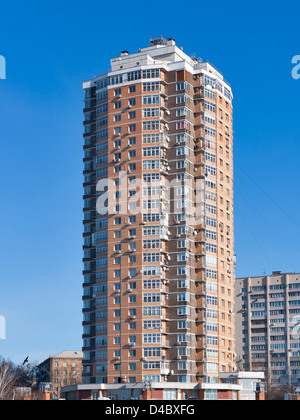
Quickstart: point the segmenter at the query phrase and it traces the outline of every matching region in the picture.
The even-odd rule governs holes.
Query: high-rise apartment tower
[[[111,60],[111,70],[84,83],[85,98],[84,117],[84,278],[83,319],[84,383],[132,383],[141,382],[218,383],[220,372],[229,372],[235,370],[234,309],[233,157],[232,118],[232,89],[217,69],[209,63],[189,56],[176,46],[174,39],[152,38],[149,46],[134,54],[123,51],[120,56]]]

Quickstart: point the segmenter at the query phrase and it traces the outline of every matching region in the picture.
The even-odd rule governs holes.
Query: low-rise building
[[[265,380],[265,374],[262,372],[236,372],[232,373],[220,373],[220,379],[223,384],[235,384],[240,386],[240,390],[238,392],[238,400],[244,400],[242,401],[253,400],[264,400],[265,398],[266,387]]]
[[[64,386],[78,384],[82,382],[82,367],[83,353],[80,351],[65,351],[57,355],[51,356],[43,362],[37,367],[36,378],[37,387],[41,387],[45,383],[50,385],[49,390],[51,389],[52,398],[60,398],[61,392],[61,388]]]
[[[97,400],[100,398],[107,398],[111,400],[175,400],[179,401],[192,400],[264,400],[264,374],[260,372],[253,373],[245,372],[232,372],[230,373],[220,373],[220,383],[209,384],[205,383],[193,384],[181,383],[177,382],[171,383],[156,383],[148,381],[142,383],[108,384],[87,385],[82,384],[65,387],[61,391],[62,397],[68,400]]]

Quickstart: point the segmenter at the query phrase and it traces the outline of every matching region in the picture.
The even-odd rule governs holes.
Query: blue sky
[[[292,57],[300,53],[298,17],[300,6],[296,1],[250,2],[231,1],[199,2],[193,4],[193,11],[182,7],[182,2],[166,1],[152,5],[135,1],[106,3],[98,1],[12,1],[1,4],[0,25],[0,52],[7,60],[7,81],[0,80],[0,124],[1,129],[0,180],[2,200],[0,226],[1,231],[0,250],[0,314],[7,318],[7,340],[0,341],[0,353],[18,363],[29,355],[31,360],[40,360],[66,349],[81,349],[81,300],[82,160],[82,81],[109,69],[109,60],[125,49],[134,52],[148,44],[150,36],[164,35],[175,39],[185,52],[212,61],[231,83],[234,91],[236,252],[238,257],[237,276],[258,275],[276,270],[300,272],[298,237],[300,233],[299,204],[300,119],[299,114],[300,82],[292,79]]]

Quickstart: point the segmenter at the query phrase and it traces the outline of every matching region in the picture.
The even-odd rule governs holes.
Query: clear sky
[[[300,272],[299,250],[300,223],[299,219],[300,105],[300,82],[291,77],[292,57],[300,54],[299,20],[300,4],[295,1],[230,1],[198,2],[185,4],[176,0],[153,3],[117,0],[113,2],[67,0],[63,1],[10,0],[1,4],[0,19],[0,52],[7,60],[7,81],[0,80],[0,136],[2,145],[0,156],[0,180],[2,200],[0,226],[0,314],[7,318],[7,339],[0,341],[0,353],[18,363],[27,357],[38,361],[64,350],[81,348],[82,222],[82,81],[109,69],[109,59],[119,55],[122,50],[133,52],[148,45],[150,36],[174,37],[185,52],[211,61],[231,83],[234,91],[235,210],[237,267],[237,276],[258,275],[276,270]]]

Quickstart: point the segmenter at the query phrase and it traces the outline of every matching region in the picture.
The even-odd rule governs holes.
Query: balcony
[[[195,268],[196,272],[200,271],[201,270],[205,270],[206,268],[206,263],[205,258],[201,258],[195,261]]]
[[[200,157],[198,154],[198,158],[195,163],[196,168],[197,167],[201,166],[199,167],[203,167],[205,166],[205,162],[204,155],[200,155]]]
[[[197,99],[197,102],[195,104],[194,112],[196,115],[200,113],[201,114],[205,112],[205,110],[202,102],[199,102]]]
[[[193,98],[195,103],[197,103],[203,100],[204,100],[205,97],[203,92],[195,94],[194,94]]]
[[[169,340],[162,340],[161,347],[164,348],[171,348]]]
[[[170,374],[170,369],[168,368],[162,368],[161,371],[161,375],[166,376]]]
[[[205,337],[201,337],[200,340],[197,341],[197,348],[202,350],[206,350],[207,349],[207,345]]]
[[[204,322],[203,324],[197,326],[197,330],[196,334],[199,338],[200,339],[207,334],[206,326]]]
[[[200,147],[197,143],[194,148],[194,152],[195,154],[199,153],[203,153],[205,152],[205,148],[201,145]]]

